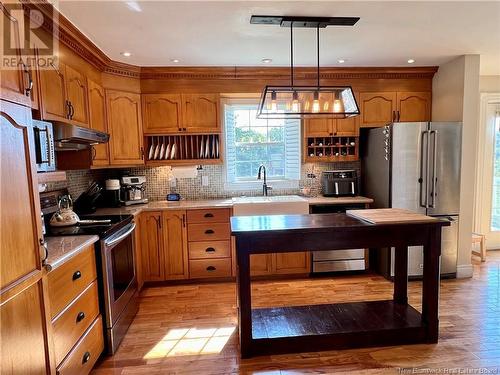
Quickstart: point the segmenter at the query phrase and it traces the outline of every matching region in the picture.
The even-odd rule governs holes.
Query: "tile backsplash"
[[[231,197],[245,195],[249,196],[261,194],[261,189],[242,191],[232,191],[224,189],[224,167],[220,165],[202,166],[195,178],[182,178],[176,179],[176,186],[171,188],[171,181],[173,177],[171,167],[141,167],[125,169],[80,170],[67,172],[67,182],[48,183],[48,190],[52,190],[67,187],[71,195],[76,198],[84,191],[91,181],[97,181],[103,184],[105,179],[112,178],[118,178],[123,175],[146,175],[146,195],[151,201],[164,200],[169,192],[178,192],[182,198],[196,200],[203,199]],[[341,169],[360,169],[360,162],[343,162],[339,163],[310,163],[302,164],[301,179],[299,183],[299,189],[272,189],[271,195],[298,194],[301,187],[311,187],[311,195],[315,196],[321,194],[321,172],[326,170]],[[202,176],[208,176],[208,186],[202,186]]]

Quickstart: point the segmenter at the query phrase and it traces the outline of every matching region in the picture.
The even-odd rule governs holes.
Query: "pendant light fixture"
[[[356,17],[300,17],[278,16],[255,16],[251,17],[250,23],[255,24],[277,25],[290,28],[290,86],[277,86],[267,85],[262,92],[257,117],[265,119],[319,117],[327,116],[335,118],[344,118],[359,115],[360,112],[351,86],[320,86],[320,46],[319,39],[320,29],[331,25],[342,26],[352,26],[360,19]],[[316,28],[317,54],[316,86],[298,86],[294,84],[293,30],[297,27]]]

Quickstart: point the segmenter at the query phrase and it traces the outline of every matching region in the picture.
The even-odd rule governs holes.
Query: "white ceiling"
[[[481,75],[500,75],[500,2],[463,1],[459,2],[411,2],[271,1],[73,1],[59,0],[59,10],[112,59],[142,66],[250,66],[263,65],[262,58],[271,58],[274,62],[265,65],[284,66],[289,65],[289,29],[264,25],[250,25],[250,15],[360,16],[361,20],[353,27],[329,27],[321,30],[321,65],[335,66],[339,57],[347,61],[341,66],[408,66],[407,59],[416,59],[414,66],[439,65],[463,54],[481,54]],[[315,65],[315,29],[300,29],[295,32],[296,65],[309,66]],[[133,54],[128,58],[121,55],[124,50]],[[173,63],[171,59],[180,59],[179,63]]]

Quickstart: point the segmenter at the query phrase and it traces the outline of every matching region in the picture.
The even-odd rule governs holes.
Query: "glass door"
[[[481,121],[481,137],[479,141],[478,154],[478,171],[476,193],[477,202],[475,220],[476,218],[475,230],[486,236],[487,249],[500,249],[500,95],[494,95],[483,101]]]

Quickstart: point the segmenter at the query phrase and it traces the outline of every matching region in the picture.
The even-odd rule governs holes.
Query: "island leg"
[[[408,282],[408,246],[398,246],[395,250],[394,282],[394,302],[401,304],[407,304],[408,302],[407,292]]]
[[[440,266],[439,261],[441,253],[441,227],[429,229],[429,236],[427,244],[424,247],[423,289],[422,298],[422,320],[427,326],[427,341],[431,343],[438,342],[439,323],[438,314],[440,272]]]
[[[251,294],[250,271],[250,256],[248,252],[248,240],[246,241],[237,238],[236,243],[237,265],[238,265],[237,274],[237,285],[238,301],[239,305],[238,309],[239,331],[241,358],[251,358],[252,324],[251,311]]]

